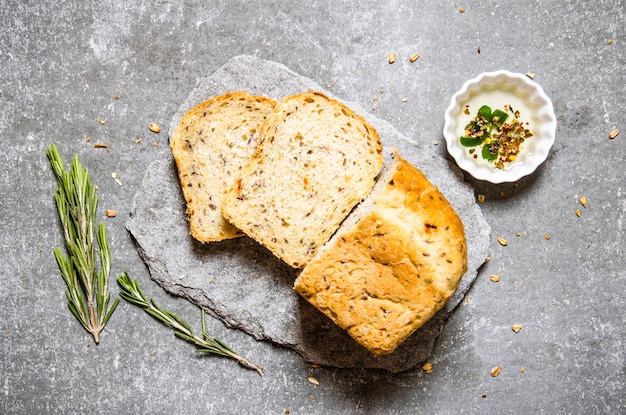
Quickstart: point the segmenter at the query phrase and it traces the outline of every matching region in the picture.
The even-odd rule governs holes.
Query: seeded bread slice
[[[258,148],[224,198],[221,213],[234,225],[266,247],[278,257],[294,268],[302,268],[331,236],[353,207],[368,195],[383,164],[382,145],[375,129],[346,106],[318,92],[311,91],[284,98],[263,124]]]
[[[467,268],[467,250],[463,224],[450,204],[419,170],[396,154],[395,159],[381,176],[370,196],[348,218],[333,237],[301,272],[293,285],[296,291],[343,329],[360,344],[376,355],[389,354],[442,307],[453,294]]]
[[[170,147],[178,169],[179,178],[187,205],[187,213],[191,236],[202,242],[218,241],[237,237],[244,234],[221,216],[220,208],[224,193],[232,185],[240,170],[252,155],[257,145],[257,137],[262,123],[277,103],[273,100],[262,96],[253,96],[244,91],[233,91],[210,99],[197,105],[185,114],[171,137]]]

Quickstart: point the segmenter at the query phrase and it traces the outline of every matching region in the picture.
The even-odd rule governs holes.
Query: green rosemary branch
[[[120,296],[129,302],[142,308],[149,314],[158,320],[174,329],[174,334],[178,337],[183,339],[193,344],[197,347],[196,352],[209,353],[224,356],[234,359],[245,368],[256,370],[263,377],[263,368],[248,361],[235,352],[233,349],[220,340],[209,336],[206,331],[205,315],[204,310],[201,310],[202,327],[202,336],[195,335],[190,326],[182,317],[177,314],[159,307],[153,298],[147,299],[138,285],[137,281],[131,279],[126,273],[118,277],[117,281],[120,287]]]
[[[92,334],[97,345],[100,340],[100,333],[104,328],[119,303],[119,299],[115,300],[109,309],[110,294],[108,290],[108,282],[110,270],[110,254],[105,227],[101,222],[95,228],[95,219],[98,200],[95,187],[91,183],[87,169],[83,167],[75,154],[67,172],[57,148],[53,143],[46,152],[56,177],[58,186],[55,196],[58,213],[62,226],[67,256],[58,248],[54,249],[54,254],[64,280],[67,286],[66,295],[69,309],[88,332]],[[96,248],[94,240],[98,242],[99,271],[97,267]]]

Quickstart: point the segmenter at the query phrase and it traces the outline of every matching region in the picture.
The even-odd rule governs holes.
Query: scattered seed
[[[118,95],[114,95],[113,99],[115,100],[119,100],[120,98],[120,96]]]
[[[497,367],[492,368],[491,372],[491,376],[494,377],[498,376],[499,375],[501,371],[500,367],[496,366]]]
[[[149,127],[149,130],[155,133],[159,133],[161,130],[160,126],[154,123],[150,123],[148,127]]]
[[[93,147],[98,148],[103,148],[107,150],[107,151],[111,151],[110,150],[107,144],[101,143],[97,143],[93,145],[95,146]]]
[[[123,185],[123,184],[119,179],[119,174],[117,173],[112,173],[111,175],[112,177],[121,188]]]
[[[577,217],[580,217],[581,216],[581,212],[580,209],[576,209],[575,213]]]
[[[508,241],[505,239],[501,237],[498,237],[497,240],[502,246],[506,246],[508,245]]]
[[[311,368],[316,369],[321,368],[321,365],[314,363],[312,363],[311,366]]]
[[[309,376],[308,379],[309,382],[316,385],[319,385],[319,381],[314,377],[313,376]]]
[[[544,237],[546,240],[550,240],[551,239],[551,235],[548,233],[547,232],[544,236]]]
[[[479,203],[483,203],[485,201],[485,197],[487,197],[483,194],[478,194],[477,199]]]
[[[158,143],[157,142],[153,142],[152,145],[154,147],[158,147]]]
[[[98,122],[102,125],[106,124],[105,123],[105,120],[101,119],[99,119]]]
[[[526,370],[525,367],[521,367],[520,371],[522,372],[520,373],[525,373]]]
[[[422,366],[422,370],[426,373],[428,374],[432,373],[433,365],[430,363],[426,363]]]
[[[465,13],[466,9],[464,8],[460,8],[459,11],[461,13]]]
[[[408,98],[404,97],[400,100],[403,102],[407,102],[408,100]]]
[[[490,275],[490,277],[489,277],[491,281],[495,282],[499,282],[501,278],[500,276],[496,275]]]
[[[412,54],[409,59],[410,62],[414,62],[418,59],[419,59],[421,55],[419,54],[421,53],[417,52],[413,54]]]
[[[477,53],[480,54],[481,53],[481,49],[479,46],[477,49]]]
[[[396,57],[397,57],[396,53],[393,53],[389,56],[389,60],[388,60],[390,64],[392,64],[396,61]]]
[[[105,211],[105,215],[110,218],[116,217],[116,211],[112,209],[106,209]]]
[[[487,398],[487,394],[486,393],[482,394],[481,398],[482,397],[483,398]]]
[[[518,237],[522,236],[521,235],[521,233],[519,232],[517,232],[514,234]]]
[[[138,138],[135,139],[135,143],[138,144],[140,144],[142,141],[142,139],[138,137]]]
[[[91,138],[90,137],[86,137],[85,140],[85,142],[89,143],[91,140]]]
[[[535,74],[531,72],[527,72],[526,75],[528,78],[533,79],[534,79],[535,75]]]
[[[499,193],[500,197],[504,197],[505,196],[505,192],[504,191],[500,191]]]
[[[607,44],[609,45],[611,45],[615,42],[611,39],[608,39]]]
[[[581,196],[579,199],[580,202],[583,207],[586,207],[587,203],[587,200],[585,196]]]
[[[616,129],[610,132],[609,137],[610,139],[614,139],[619,133],[620,132],[619,129]]]
[[[511,328],[515,333],[518,333],[522,328],[522,326],[518,324],[514,324]]]
[[[490,262],[490,257],[486,257],[484,261],[484,264],[486,264]]]

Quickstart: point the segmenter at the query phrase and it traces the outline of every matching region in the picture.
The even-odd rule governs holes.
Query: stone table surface
[[[614,414],[626,412],[625,326],[624,322],[626,181],[626,1],[465,2],[363,1],[187,1],[123,2],[105,1],[23,2],[0,0],[0,258],[0,414],[79,413],[432,414],[485,413]],[[209,317],[206,330],[266,369],[264,378],[228,359],[201,355],[140,309],[122,301],[96,345],[67,309],[62,280],[51,249],[63,244],[53,196],[56,184],[44,151],[55,142],[66,160],[77,153],[98,187],[100,221],[106,225],[113,259],[112,277],[127,271],[161,306],[178,312],[199,330],[200,312],[188,300],[169,294],[153,281],[125,225],[148,166],[168,151],[168,124],[199,78],[209,76],[237,55],[248,55],[279,63],[390,124],[404,136],[448,159],[442,135],[443,115],[451,97],[465,81],[483,72],[501,69],[532,74],[552,100],[558,121],[557,138],[549,157],[536,173],[515,183],[492,185],[464,177],[485,200],[478,205],[491,229],[490,258],[465,298],[446,322],[428,360],[432,373],[417,368],[400,373],[368,369],[344,369],[313,366],[292,350],[250,336]],[[158,135],[147,128],[151,122],[163,127]],[[105,217],[104,209],[115,209],[117,217]],[[623,132],[611,140],[608,134],[618,128]],[[390,53],[397,53],[396,63],[388,64]],[[413,63],[408,58],[418,51],[421,57]],[[508,239],[508,246],[499,245],[497,237]],[[510,328],[516,323],[523,327],[517,334]],[[118,297],[118,286],[111,284],[112,295]]]

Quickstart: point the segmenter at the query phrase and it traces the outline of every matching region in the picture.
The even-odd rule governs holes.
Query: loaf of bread
[[[223,218],[220,209],[224,193],[233,183],[243,166],[253,154],[257,146],[257,139],[261,125],[269,113],[274,109],[276,102],[269,98],[261,96],[253,96],[244,91],[233,91],[210,99],[197,105],[185,114],[171,136],[170,147],[177,166],[179,178],[187,207],[186,211],[192,236],[202,242],[218,241],[243,235],[243,233]]]
[[[360,344],[376,355],[389,354],[442,307],[455,291],[462,276],[467,271],[466,244],[463,224],[449,203],[439,191],[420,171],[398,155],[394,155],[395,159],[384,171],[371,194],[344,222],[333,237],[304,268],[295,282],[294,288],[300,295],[344,329]]]
[[[221,212],[228,221],[267,248],[278,257],[294,268],[302,268],[328,240],[351,210],[370,193],[383,162],[381,142],[375,129],[346,106],[318,92],[311,91],[283,98],[263,124],[258,148],[224,198]]]

